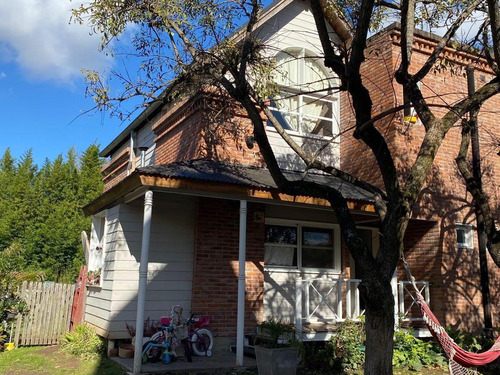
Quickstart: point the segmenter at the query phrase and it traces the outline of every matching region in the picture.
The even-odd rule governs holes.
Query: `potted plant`
[[[297,367],[299,355],[299,346],[300,342],[295,339],[294,335],[295,331],[292,325],[284,323],[280,320],[271,319],[259,324],[260,335],[258,337],[258,343],[255,347],[255,351],[259,375],[295,375]]]

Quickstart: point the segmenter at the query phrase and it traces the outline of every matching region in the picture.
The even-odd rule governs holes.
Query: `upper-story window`
[[[336,81],[324,66],[320,59],[305,49],[295,49],[281,52],[276,56],[279,73],[276,79],[280,90],[279,94],[271,98],[270,105],[271,109],[283,128],[299,134],[331,137],[338,134],[339,112],[338,94],[334,94],[332,89],[336,87]]]

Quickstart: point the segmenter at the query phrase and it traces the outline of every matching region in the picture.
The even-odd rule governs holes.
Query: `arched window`
[[[276,118],[285,129],[299,134],[331,137],[338,134],[338,94],[332,94],[332,88],[336,87],[336,79],[329,74],[319,58],[314,56],[305,49],[281,51],[276,57],[279,74],[276,79],[280,89],[280,93],[271,99],[271,108]]]

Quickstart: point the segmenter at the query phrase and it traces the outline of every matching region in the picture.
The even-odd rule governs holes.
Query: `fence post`
[[[297,339],[300,339],[300,335],[302,334],[302,280],[301,276],[296,278],[295,287],[296,285],[295,292],[295,317],[296,335]]]
[[[16,327],[15,331],[14,344],[16,348],[18,347],[21,330],[23,319],[22,315],[18,314],[17,316]],[[24,298],[26,294],[27,282],[28,281],[23,281],[21,290],[20,295],[21,298]]]

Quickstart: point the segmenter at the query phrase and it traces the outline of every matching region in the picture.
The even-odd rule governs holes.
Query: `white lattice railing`
[[[399,310],[399,318],[404,321],[423,321],[418,306],[415,302],[414,298],[415,294],[414,288],[409,281],[398,281],[398,297],[397,301],[399,301],[398,312]],[[420,292],[428,305],[430,301],[430,297],[429,282],[425,281],[416,281],[415,283]]]
[[[302,331],[302,323],[319,322],[323,322],[330,323],[343,321],[347,318],[356,320],[365,313],[361,307],[358,286],[361,280],[359,279],[326,278],[304,279],[300,278],[296,278],[295,293],[295,322],[297,331]],[[408,281],[401,281],[396,284],[394,281],[395,315],[405,321],[413,321],[422,320],[413,310],[416,306],[412,296],[412,288]],[[429,283],[425,281],[417,281],[416,283],[425,299],[429,304]]]

